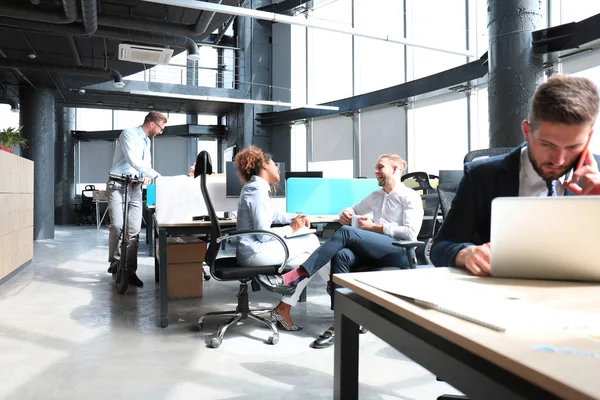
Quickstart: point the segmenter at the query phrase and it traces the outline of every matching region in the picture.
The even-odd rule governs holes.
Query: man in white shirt
[[[475,275],[489,275],[491,259],[490,229],[491,225],[491,202],[498,197],[576,195],[600,195],[600,173],[598,169],[598,156],[594,156],[588,146],[599,109],[598,89],[592,81],[581,77],[554,75],[539,87],[534,95],[528,119],[522,122],[522,130],[526,142],[505,155],[465,164],[464,173],[450,210],[434,240],[431,252],[432,262],[439,267],[453,266],[463,267]],[[555,215],[557,222],[570,216]]]
[[[138,242],[142,219],[142,184],[148,184],[159,175],[152,167],[151,158],[150,139],[162,133],[167,122],[167,117],[161,113],[153,111],[147,114],[142,125],[137,127],[123,130],[116,142],[116,147],[107,187],[108,207],[111,224],[109,238],[109,273],[116,273],[118,264],[121,257],[120,244],[123,227],[123,211],[125,187],[124,180],[117,178],[123,175],[129,175],[140,178],[140,182],[131,185],[129,190],[127,266],[130,275],[128,283],[141,288],[144,283],[136,276],[137,262]]]
[[[299,268],[282,275],[262,275],[257,278],[268,290],[280,293],[288,293],[291,286],[296,286],[300,281],[313,275],[330,261],[331,264],[331,274],[352,272],[360,267],[367,268],[389,267],[408,268],[409,264],[405,249],[392,245],[395,240],[415,240],[421,227],[424,212],[421,198],[417,192],[405,186],[400,179],[402,173],[406,168],[406,162],[396,154],[385,154],[380,157],[375,168],[375,175],[382,189],[372,193],[359,203],[342,211],[340,215],[340,222],[343,226],[329,239],[318,248]],[[332,327],[319,336],[311,345],[315,348],[325,348],[334,344],[334,332]],[[357,227],[351,227],[353,215],[357,217]],[[331,294],[336,286],[331,281]],[[373,212],[373,219],[366,215]],[[333,296],[331,296],[331,306],[333,310]]]

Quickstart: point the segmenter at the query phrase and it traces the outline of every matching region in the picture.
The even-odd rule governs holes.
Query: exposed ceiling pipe
[[[97,0],[81,0],[82,18],[85,33],[90,35],[97,31],[98,23]]]
[[[117,71],[113,69],[107,69],[107,70],[94,67],[75,66],[55,64],[47,64],[38,62],[26,61],[21,61],[5,59],[0,59],[0,68],[12,68],[42,71],[75,74],[89,76],[111,77],[114,81],[114,86],[121,89],[125,85],[121,74]]]
[[[11,110],[9,111],[15,112],[19,112],[19,104],[17,100],[18,99],[6,97],[4,96],[0,96],[0,103],[3,103],[8,104],[11,106]]]
[[[200,57],[198,47],[194,40],[190,39],[189,37],[165,34],[160,32],[141,32],[122,29],[98,27],[97,31],[91,36],[98,37],[103,37],[112,39],[175,47],[184,48],[188,51],[188,59],[197,61]],[[0,26],[36,31],[52,33],[62,35],[79,36],[83,35],[81,28],[75,25],[58,25],[39,22],[21,20],[17,19],[0,17]]]
[[[0,5],[0,16],[23,19],[30,21],[37,21],[58,24],[69,24],[75,22],[78,16],[77,5],[77,0],[62,0],[63,11],[50,10],[46,8],[16,5],[17,4],[8,5],[4,4]]]
[[[141,0],[148,2],[190,9],[209,11],[226,14],[248,17],[256,19],[269,21],[275,23],[281,23],[291,25],[295,25],[335,32],[353,35],[355,36],[428,49],[463,56],[474,57],[474,53],[471,51],[460,49],[443,48],[432,44],[421,43],[404,37],[395,37],[385,34],[375,34],[354,28],[350,27],[346,27],[328,22],[315,20],[309,20],[268,12],[261,11],[239,7],[211,3],[206,1],[186,0]]]
[[[161,32],[178,35],[191,36],[196,36],[205,33],[216,12],[204,11],[199,16],[196,23],[188,25],[157,20],[157,19],[129,16],[125,18],[121,16],[116,16],[108,14],[98,14],[98,25],[119,28],[128,28],[148,32]],[[220,5],[223,0],[217,0],[213,2]]]

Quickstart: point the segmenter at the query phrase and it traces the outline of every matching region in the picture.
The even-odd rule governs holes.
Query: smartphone
[[[593,131],[589,136],[584,148],[582,152],[575,168],[574,171],[576,171],[582,167],[588,156],[589,146],[592,137]]]

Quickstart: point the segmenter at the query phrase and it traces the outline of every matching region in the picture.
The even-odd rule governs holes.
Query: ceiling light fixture
[[[36,59],[37,57],[38,56],[34,53],[29,53],[28,56],[28,58],[32,59]]]
[[[130,93],[133,94],[158,97],[182,99],[202,101],[209,101],[231,103],[276,106],[284,106],[294,108],[304,108],[326,110],[338,111],[340,107],[334,106],[315,105],[307,104],[300,104],[278,101],[260,100],[233,98],[220,97],[214,96],[192,95],[175,94],[171,93],[135,90],[131,90]]]

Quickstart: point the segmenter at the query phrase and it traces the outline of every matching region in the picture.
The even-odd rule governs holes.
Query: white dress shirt
[[[116,149],[113,158],[113,162],[110,171],[111,174],[123,175],[131,174],[132,176],[156,178],[160,174],[151,168],[151,161],[150,140],[143,131],[141,125],[136,128],[131,128],[123,130],[116,142]]]
[[[363,215],[373,212],[373,219],[374,223],[382,225],[384,234],[400,240],[415,240],[420,230],[422,224],[424,213],[422,200],[419,194],[414,190],[407,187],[401,182],[390,193],[386,193],[383,189],[375,191],[369,195],[359,203],[343,211],[349,211],[357,215]]]
[[[271,228],[271,224],[289,224],[295,215],[295,214],[278,213],[274,208],[269,194],[270,186],[268,182],[258,176],[254,175],[242,188],[238,204],[237,225],[237,230],[263,230],[272,232],[284,237],[292,232],[292,228],[288,225],[280,227]],[[267,235],[243,235],[237,245],[237,259],[243,264],[251,257],[264,251],[269,251],[272,246],[268,246],[269,243],[274,244],[278,247],[282,247],[278,242],[271,243],[277,239]]]
[[[522,148],[520,158],[519,187],[519,197],[530,196],[544,197],[548,195],[548,188],[544,179],[538,175],[538,174],[534,169],[527,152],[527,146]],[[556,196],[563,196],[565,192],[564,182],[565,176],[561,176],[556,182]]]

